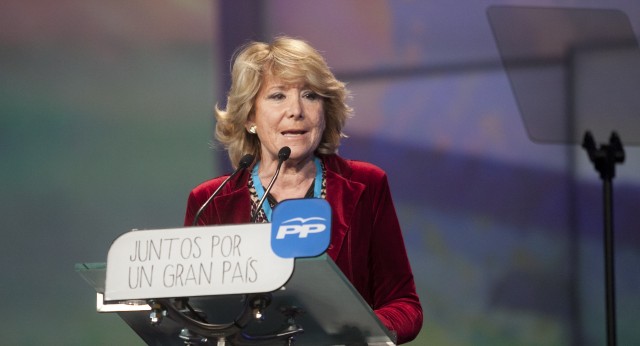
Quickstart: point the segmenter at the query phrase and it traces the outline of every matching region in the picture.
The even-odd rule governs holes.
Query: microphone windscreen
[[[239,169],[244,169],[250,166],[254,159],[254,156],[251,154],[245,154],[240,160],[238,166]]]
[[[287,146],[285,146],[280,149],[278,153],[278,159],[281,161],[286,161],[289,157],[291,153],[291,149]]]

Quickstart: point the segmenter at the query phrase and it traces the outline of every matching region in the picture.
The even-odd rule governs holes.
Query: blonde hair
[[[318,154],[336,154],[342,137],[346,137],[342,132],[346,119],[350,117],[353,111],[346,103],[349,93],[344,83],[335,78],[320,53],[305,41],[287,37],[278,37],[270,44],[259,42],[252,42],[242,47],[235,55],[231,71],[231,86],[227,96],[226,110],[221,110],[216,103],[215,113],[217,122],[215,132],[216,139],[227,149],[231,163],[235,168],[243,155],[249,153],[260,159],[260,142],[257,136],[248,133],[245,128],[245,124],[254,111],[255,99],[266,77],[270,75],[287,82],[302,82],[323,98],[326,127],[316,152]]]

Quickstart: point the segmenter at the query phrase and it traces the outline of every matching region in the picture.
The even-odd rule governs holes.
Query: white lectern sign
[[[286,283],[293,273],[294,258],[281,258],[274,253],[271,246],[271,224],[243,224],[237,225],[134,231],[123,234],[115,240],[108,252],[105,291],[105,300],[125,300],[153,298],[185,297],[270,292],[278,289]]]

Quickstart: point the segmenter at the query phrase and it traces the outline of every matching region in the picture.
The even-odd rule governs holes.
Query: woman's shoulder
[[[345,161],[347,161],[354,173],[354,175],[361,175],[367,177],[373,177],[380,178],[385,177],[386,173],[383,169],[372,163],[359,160],[349,159]]]
[[[197,188],[218,187],[225,179],[229,177],[229,174],[225,174],[217,177],[206,180],[196,186],[196,188]]]
[[[197,196],[202,195],[209,195],[219,187],[229,175],[227,174],[210,179],[203,182],[199,184],[192,189],[191,193]]]

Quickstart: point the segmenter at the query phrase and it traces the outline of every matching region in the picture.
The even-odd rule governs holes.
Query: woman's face
[[[323,103],[323,98],[301,83],[287,84],[275,77],[267,76],[256,98],[253,117],[247,122],[247,129],[254,123],[257,127],[257,135],[261,143],[262,160],[269,159],[277,160],[278,151],[285,146],[290,147],[291,151],[290,160],[300,162],[311,158],[321,140],[325,127],[325,119]]]

